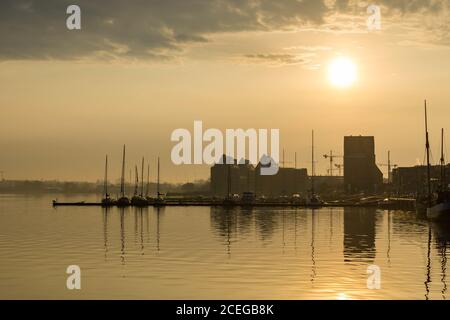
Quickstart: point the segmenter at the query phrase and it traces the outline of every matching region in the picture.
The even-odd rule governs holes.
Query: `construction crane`
[[[338,170],[338,175],[341,176],[341,172],[344,167],[344,165],[342,164],[334,164],[334,165]]]
[[[325,159],[329,159],[330,163],[330,169],[329,167],[328,171],[330,174],[330,176],[333,176],[333,163],[335,158],[343,158],[343,156],[339,155],[333,155],[333,153],[331,149],[329,154],[322,155]]]
[[[390,153],[390,151],[388,151],[388,162],[387,164],[383,163],[377,163],[378,166],[387,167],[388,169],[388,183],[392,182],[391,181],[391,176],[392,168],[396,168],[399,166],[396,164],[391,164]]]

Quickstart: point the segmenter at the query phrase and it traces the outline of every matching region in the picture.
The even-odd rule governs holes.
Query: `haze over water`
[[[310,209],[276,208],[231,209],[202,207],[129,208],[69,207],[51,208],[52,196],[28,196],[0,195],[0,299],[22,298],[115,299],[384,299],[447,299],[446,256],[446,245],[450,238],[450,226],[436,225],[416,217],[416,213],[373,209],[339,208]],[[70,265],[79,265],[81,269],[81,290],[66,290],[66,268]],[[367,289],[367,267],[374,264],[381,268],[381,290]]]

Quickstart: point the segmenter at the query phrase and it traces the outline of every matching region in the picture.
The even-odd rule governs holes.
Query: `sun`
[[[357,77],[357,69],[355,63],[349,58],[341,56],[333,59],[330,63],[328,67],[328,78],[332,85],[338,87],[343,88],[350,87],[355,81]]]

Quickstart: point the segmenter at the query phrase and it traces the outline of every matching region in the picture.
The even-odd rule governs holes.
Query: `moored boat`
[[[445,169],[444,144],[444,129],[441,130],[441,149],[440,166],[441,170],[439,187],[437,192],[433,194],[432,190],[430,168],[430,149],[428,129],[427,112],[427,106],[425,100],[425,119],[426,141],[427,167],[427,183],[428,187],[427,206],[426,212],[429,219],[436,220],[450,219],[450,194],[446,180]]]

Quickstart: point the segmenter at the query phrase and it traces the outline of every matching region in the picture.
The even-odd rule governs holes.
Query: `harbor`
[[[127,195],[125,178],[126,166],[126,145],[123,146],[120,188],[116,198],[111,196],[108,178],[108,156],[106,156],[103,184],[103,199],[98,202],[76,201],[78,202],[52,201],[53,207],[64,206],[139,207],[186,206],[236,207],[278,207],[307,208],[348,207],[366,207],[395,210],[414,210],[434,220],[446,219],[450,217],[450,199],[446,177],[447,166],[444,151],[444,129],[441,130],[440,149],[440,160],[436,171],[431,166],[427,106],[426,99],[424,103],[425,119],[425,146],[426,156],[425,175],[415,172],[416,178],[415,187],[407,192],[400,193],[400,185],[393,180],[400,180],[403,184],[406,179],[400,176],[404,170],[391,162],[391,154],[388,150],[388,163],[380,163],[375,161],[375,138],[370,136],[344,136],[344,156],[333,154],[332,150],[323,156],[329,163],[329,177],[316,176],[316,164],[314,131],[311,132],[311,169],[309,177],[306,168],[297,168],[297,154],[295,154],[294,168],[286,168],[285,150],[276,175],[263,175],[262,171],[266,165],[261,162],[255,166],[245,159],[235,159],[224,154],[210,169],[210,193],[193,196],[169,196],[161,190],[160,175],[160,157],[157,158],[157,172],[156,191],[154,196],[150,196],[150,164],[147,165],[146,182],[144,175],[145,160],[142,156],[139,174],[138,165],[134,166],[134,184],[132,196]],[[333,176],[334,167],[339,169],[344,168],[344,176]],[[334,180],[334,189],[323,190],[324,180],[327,185]],[[387,166],[387,180],[383,179],[382,166]],[[344,164],[337,164],[333,161],[342,157]],[[432,175],[432,170],[438,172],[438,178]],[[340,190],[336,181],[343,183]]]

